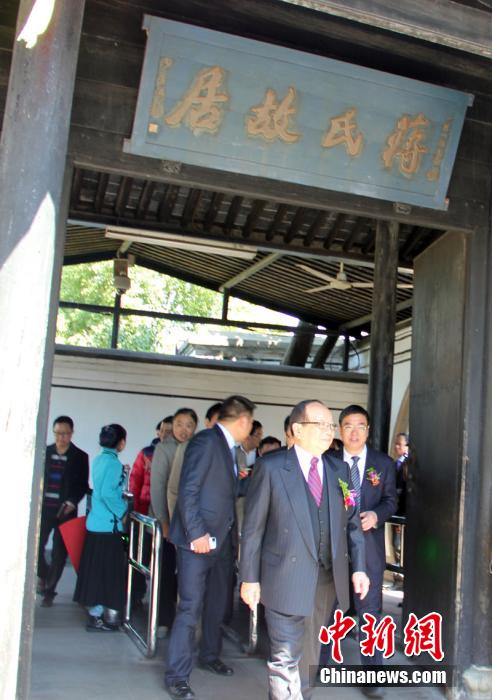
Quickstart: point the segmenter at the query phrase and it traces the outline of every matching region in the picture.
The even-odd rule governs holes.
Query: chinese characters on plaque
[[[465,93],[278,46],[146,15],[147,42],[132,135],[123,146],[127,153],[230,172],[439,209],[447,208],[446,196],[465,115],[471,96]]]
[[[148,132],[156,135],[163,126],[174,127],[185,125],[195,135],[206,132],[216,135],[227,116],[226,107],[231,97],[225,86],[226,70],[217,64],[198,71],[190,85],[184,88],[182,97],[166,113],[164,101],[167,75],[174,62],[171,57],[163,57],[160,61],[153,97]],[[290,86],[282,97],[273,88],[266,88],[262,102],[251,107],[244,120],[244,130],[248,137],[261,138],[268,142],[278,140],[286,144],[295,144],[303,137],[295,122],[299,107],[296,87]],[[390,171],[395,165],[402,176],[411,177],[420,171],[422,156],[429,151],[426,141],[426,130],[430,122],[424,113],[414,115],[402,114],[397,120],[392,131],[387,136],[381,150],[381,157],[385,167]],[[351,158],[359,158],[363,151],[365,138],[357,123],[357,108],[353,107],[335,116],[327,115],[329,125],[321,141],[321,147],[327,149],[342,147]],[[432,159],[432,168],[425,174],[429,180],[438,180],[440,164],[444,156],[451,120],[446,120],[443,125],[438,145]]]

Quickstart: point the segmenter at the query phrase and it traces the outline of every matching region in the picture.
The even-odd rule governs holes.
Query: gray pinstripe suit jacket
[[[267,607],[283,614],[308,616],[312,614],[319,566],[303,475],[294,449],[274,451],[256,462],[246,502],[241,541],[241,555],[239,573],[241,582],[261,582],[261,602]],[[355,507],[345,510],[339,479],[349,483],[349,467],[341,460],[326,454],[323,458],[325,481],[328,491],[331,550],[334,581],[340,608],[346,610],[349,606],[349,556],[353,571],[365,571],[364,543],[358,511]]]

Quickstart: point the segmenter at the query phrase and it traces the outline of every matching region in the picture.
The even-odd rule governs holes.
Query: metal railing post
[[[129,541],[127,595],[125,610],[125,618],[123,624],[124,629],[146,657],[150,658],[155,655],[157,644],[157,624],[159,592],[162,533],[160,522],[154,518],[131,511],[129,515],[130,528]],[[149,583],[149,608],[147,620],[147,626],[145,638],[135,629],[131,622],[133,577],[135,570],[143,575]],[[146,531],[151,535],[151,555],[149,567],[142,561],[144,552],[143,543]]]

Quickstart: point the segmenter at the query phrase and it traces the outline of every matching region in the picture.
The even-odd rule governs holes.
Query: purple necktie
[[[310,463],[311,465],[308,476],[308,486],[313,497],[316,503],[319,509],[322,497],[322,485],[317,466],[319,461],[317,457],[313,457]]]

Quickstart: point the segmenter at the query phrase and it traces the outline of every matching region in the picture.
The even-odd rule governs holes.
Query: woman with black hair
[[[74,599],[88,608],[87,631],[114,631],[118,629],[117,621],[124,606],[125,586],[126,558],[122,539],[123,521],[127,511],[127,504],[123,497],[125,478],[124,468],[118,458],[118,453],[122,451],[126,444],[126,430],[119,424],[109,424],[101,429],[99,440],[102,450],[93,462],[92,469],[93,492],[90,512],[86,521],[87,534],[81,559]]]

